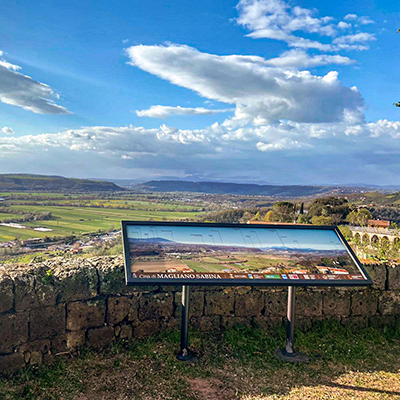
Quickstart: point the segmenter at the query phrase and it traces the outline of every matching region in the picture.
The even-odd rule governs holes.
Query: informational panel
[[[296,285],[323,286],[344,286],[367,285],[372,283],[359,261],[336,227],[322,227],[309,225],[220,224],[122,221],[127,284],[135,285],[139,284],[260,285],[283,286]]]

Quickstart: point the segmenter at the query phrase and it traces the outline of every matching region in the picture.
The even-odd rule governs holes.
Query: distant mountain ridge
[[[232,183],[210,182],[176,181],[172,180],[164,181],[157,181],[153,180],[135,186],[135,189],[158,192],[194,192],[216,194],[229,194],[252,195],[277,196],[306,196],[319,194],[331,191],[332,187],[327,186],[301,185],[266,185],[252,184]]]
[[[35,175],[31,174],[0,174],[0,191],[53,191],[76,192],[111,191],[120,191],[124,190],[115,184],[110,182],[83,179],[67,178],[60,176]]]

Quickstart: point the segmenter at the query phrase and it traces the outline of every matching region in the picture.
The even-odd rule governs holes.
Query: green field
[[[126,210],[107,208],[72,207],[17,205],[13,205],[12,208],[26,212],[51,212],[53,216],[53,220],[38,221],[22,223],[28,229],[20,229],[3,226],[0,226],[0,241],[9,241],[15,238],[24,239],[36,237],[46,237],[62,236],[93,232],[100,230],[109,230],[113,228],[119,228],[121,220],[173,220],[192,219],[202,214],[198,213],[183,211],[156,211]],[[54,231],[48,232],[35,231],[31,228],[38,226],[52,229]],[[1,218],[15,218],[20,216],[13,214],[3,214]]]

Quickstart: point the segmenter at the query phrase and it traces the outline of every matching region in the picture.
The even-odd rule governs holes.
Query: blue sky
[[[0,9],[0,172],[27,172],[82,177],[145,179],[169,177],[249,182],[319,184],[356,183],[400,185],[400,110],[391,104],[400,99],[399,67],[400,9],[394,1],[346,1],[326,2],[306,0],[176,1],[170,3],[129,1],[95,3],[87,1],[1,1]]]
[[[234,246],[238,246],[258,248],[283,247],[320,250],[346,250],[334,231],[326,230],[318,230],[306,229],[302,230],[292,229],[284,229],[246,228],[242,229],[234,228],[197,227],[171,226],[141,226],[129,225],[127,229],[128,234],[128,238],[139,239],[152,239],[156,237],[174,241],[179,243],[190,244],[200,244]]]

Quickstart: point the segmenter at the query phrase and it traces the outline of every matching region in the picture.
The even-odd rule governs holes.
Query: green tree
[[[296,205],[290,202],[282,201],[274,204],[272,209],[275,217],[277,221],[289,223],[295,221]]]
[[[297,223],[302,224],[307,224],[309,222],[307,216],[304,214],[302,214],[300,213],[297,219]]]
[[[313,225],[332,225],[332,221],[331,217],[323,216],[316,216],[312,217],[311,221]]]
[[[363,208],[358,211],[358,224],[361,226],[367,226],[368,224],[368,220],[372,219],[372,215],[370,211],[367,209]]]

